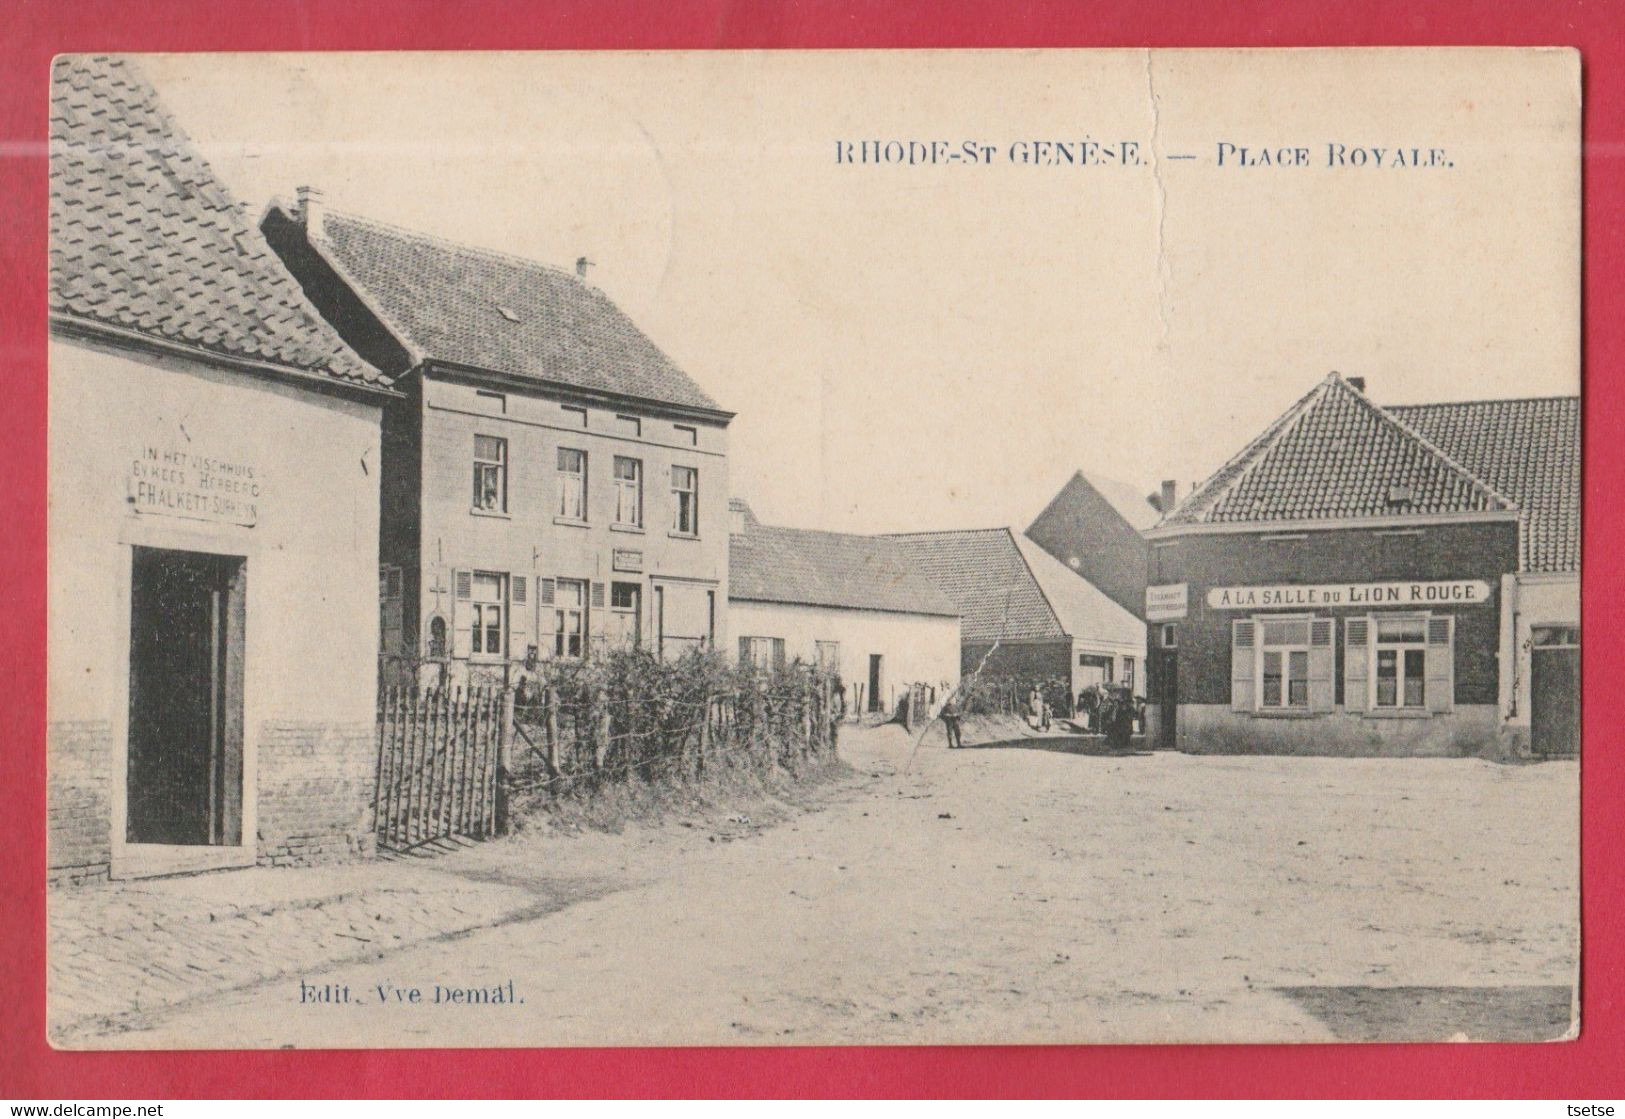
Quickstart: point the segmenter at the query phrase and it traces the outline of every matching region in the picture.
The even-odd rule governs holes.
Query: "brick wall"
[[[1511,521],[1434,525],[1421,528],[1410,554],[1395,561],[1376,531],[1347,529],[1305,533],[1302,540],[1266,540],[1266,534],[1220,534],[1174,538],[1151,548],[1150,583],[1188,583],[1189,615],[1178,623],[1178,687],[1180,704],[1229,704],[1231,622],[1248,611],[1209,609],[1206,594],[1214,586],[1277,585],[1416,580],[1485,580],[1491,587],[1487,603],[1458,607],[1431,607],[1434,613],[1455,615],[1455,699],[1458,704],[1496,704],[1499,692],[1500,576],[1517,568],[1518,529]],[[1343,616],[1367,614],[1367,608],[1316,609],[1315,613],[1339,618],[1335,634],[1337,703],[1343,703]],[[1157,645],[1158,623],[1149,626],[1152,645]]]
[[[48,813],[47,847],[50,884],[79,884],[107,880],[110,860],[110,771],[113,729],[108,721],[52,722],[47,729]]]
[[[1026,531],[1026,535],[1052,556],[1070,567],[1134,616],[1143,618],[1146,564],[1145,541],[1129,522],[1082,476],[1074,476]]]
[[[370,724],[355,726],[285,722],[264,723],[258,738],[258,815],[257,856],[260,863],[277,865],[324,862],[372,854],[374,841],[371,816],[377,759],[374,727]]]

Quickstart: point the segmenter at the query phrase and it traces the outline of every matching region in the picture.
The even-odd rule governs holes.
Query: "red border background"
[[[6,902],[0,917],[0,1096],[15,1098],[639,1095],[1389,1096],[1615,1098],[1625,1095],[1625,1039],[1620,1006],[1625,768],[1616,752],[1625,690],[1596,687],[1610,668],[1625,664],[1625,628],[1607,625],[1625,611],[1625,594],[1612,556],[1625,545],[1625,531],[1601,515],[1595,495],[1620,492],[1625,455],[1611,440],[1625,415],[1615,374],[1624,352],[1620,290],[1625,287],[1625,7],[1601,0],[1303,2],[1099,0],[1069,4],[973,0],[881,6],[856,0],[796,3],[477,0],[460,4],[377,0],[150,0],[12,1],[0,48],[0,353],[8,395],[0,414],[0,625],[0,679],[8,684],[0,711],[0,891]],[[601,1050],[75,1054],[52,1052],[44,1043],[44,600],[46,133],[49,58],[59,52],[189,50],[1424,45],[1574,45],[1583,51],[1585,72],[1586,520],[1583,1033],[1576,1043],[1543,1045]],[[1507,820],[1507,840],[1516,843],[1521,823]]]

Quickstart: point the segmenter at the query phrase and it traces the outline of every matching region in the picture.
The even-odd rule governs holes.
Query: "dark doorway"
[[[1157,705],[1158,715],[1158,749],[1177,749],[1177,718],[1178,698],[1177,675],[1177,652],[1170,649],[1161,649],[1153,651],[1154,679],[1152,685],[1151,701]]]
[[[1576,756],[1580,746],[1580,659],[1578,630],[1571,627],[1537,627],[1533,635],[1534,643],[1531,660],[1531,748],[1536,755],[1553,757]]]
[[[237,845],[241,839],[243,650],[245,566],[243,558],[136,547],[132,564],[129,734],[127,780],[127,842],[184,845]]]
[[[871,654],[869,658],[869,677],[868,681],[869,695],[869,701],[868,708],[870,712],[881,712],[885,709],[881,692],[882,676],[882,654]]]

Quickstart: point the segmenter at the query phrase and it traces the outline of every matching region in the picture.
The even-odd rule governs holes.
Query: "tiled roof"
[[[913,568],[905,551],[886,538],[763,525],[747,514],[744,530],[730,535],[729,600],[767,602],[957,617],[959,611],[951,600]]]
[[[1335,373],[1327,377],[1166,516],[1158,526],[1284,522],[1508,511],[1515,509],[1512,501],[1377,405]]]
[[[350,215],[325,212],[316,244],[401,337],[400,341],[422,357],[552,384],[711,411],[719,410],[716,402],[670,359],[608,297],[570,272],[503,253],[462,245]]]
[[[1579,397],[1558,397],[1392,406],[1386,410],[1484,481],[1517,502],[1524,517],[1522,568],[1534,572],[1570,572],[1579,570],[1581,502],[1581,421]]]
[[[127,330],[157,339],[351,382],[382,385],[382,374],[356,356],[314,310],[259,233],[163,107],[151,85],[125,60],[100,56],[64,56],[53,67],[50,130],[50,308],[53,314]]]
[[[904,549],[914,567],[956,602],[962,617],[961,630],[962,641],[1023,640],[1066,638],[1068,633],[1034,575],[1009,528],[963,530],[896,535],[889,537]]]

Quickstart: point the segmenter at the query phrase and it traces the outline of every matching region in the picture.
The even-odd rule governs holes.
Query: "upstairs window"
[[[629,527],[641,527],[643,522],[642,511],[642,464],[640,460],[616,455],[613,466],[616,498],[615,513],[615,524]]]
[[[556,480],[557,491],[556,516],[570,520],[583,521],[587,520],[587,453],[576,449],[560,447],[557,451]]]
[[[684,535],[698,535],[698,488],[696,467],[673,466],[671,470],[671,487],[673,498],[673,516],[672,531]]]
[[[507,440],[496,437],[477,434],[474,439],[473,484],[472,504],[476,511],[500,513],[507,511]]]

